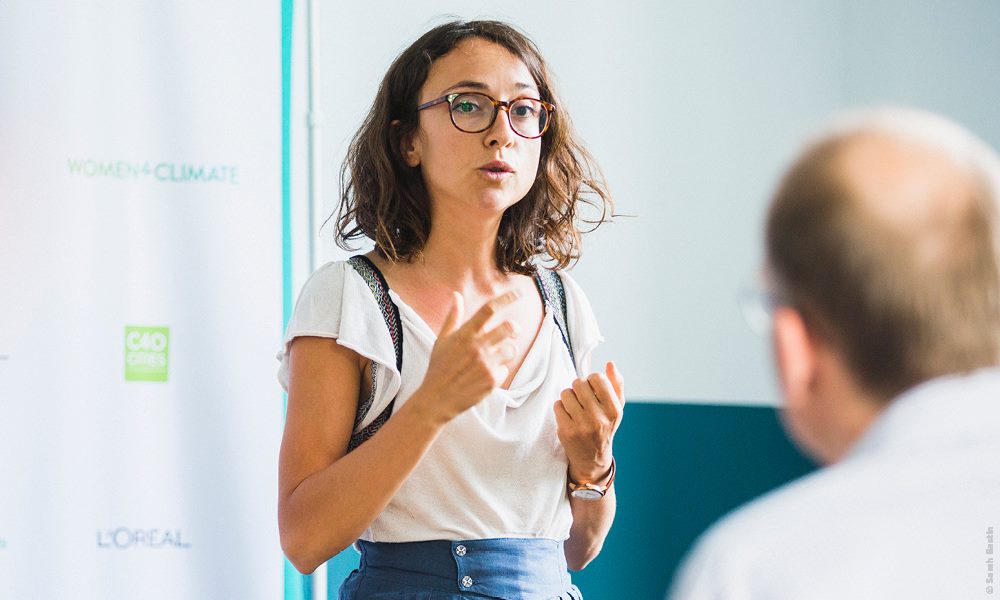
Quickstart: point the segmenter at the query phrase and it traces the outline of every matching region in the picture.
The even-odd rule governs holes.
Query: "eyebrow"
[[[463,80],[443,90],[442,94],[445,95],[457,88],[470,88],[478,90],[486,91],[490,88],[486,84],[478,81],[470,80]],[[526,90],[538,91],[535,85],[519,82],[514,85],[515,88],[519,90]]]

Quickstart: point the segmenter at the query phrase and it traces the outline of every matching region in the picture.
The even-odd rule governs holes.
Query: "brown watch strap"
[[[568,485],[571,492],[580,489],[593,489],[600,492],[603,496],[612,485],[614,483],[616,470],[616,462],[614,457],[612,457],[611,467],[605,484],[599,486],[597,483],[587,482],[575,482],[571,480],[568,481]]]

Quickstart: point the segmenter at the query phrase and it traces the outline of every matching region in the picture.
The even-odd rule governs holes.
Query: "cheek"
[[[538,145],[534,148],[530,149],[526,157],[521,172],[525,177],[523,178],[528,181],[529,187],[535,180],[540,166],[540,145]]]
[[[421,156],[421,166],[424,178],[436,181],[446,181],[454,177],[456,173],[455,166],[461,155],[457,150],[455,143],[444,143],[439,139],[432,141],[426,141],[422,147]]]

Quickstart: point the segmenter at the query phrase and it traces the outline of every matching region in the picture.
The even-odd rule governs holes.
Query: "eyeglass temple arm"
[[[415,110],[418,111],[434,106],[438,104],[444,103],[449,101],[449,96],[445,96],[438,98],[417,106]]]

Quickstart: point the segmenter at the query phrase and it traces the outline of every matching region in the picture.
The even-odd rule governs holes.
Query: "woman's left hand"
[[[564,390],[554,407],[558,435],[569,461],[569,475],[571,480],[577,482],[597,482],[607,477],[611,467],[613,438],[621,422],[624,404],[624,380],[614,363],[608,362],[604,373],[595,372],[583,379],[574,380],[572,387]]]

